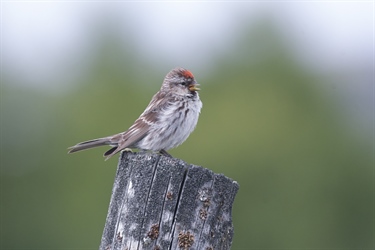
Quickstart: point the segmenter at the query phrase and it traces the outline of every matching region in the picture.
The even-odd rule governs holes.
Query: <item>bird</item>
[[[144,151],[152,151],[168,157],[173,157],[166,151],[178,146],[184,142],[196,127],[201,110],[202,104],[198,92],[200,90],[199,85],[191,71],[180,67],[176,67],[167,74],[164,79],[160,89],[152,98],[150,102],[144,111],[128,130],[117,134],[87,141],[81,142],[69,148],[68,154],[88,149],[106,145],[112,146],[109,150],[104,153],[105,161],[114,155],[119,152],[126,149],[138,149]]]

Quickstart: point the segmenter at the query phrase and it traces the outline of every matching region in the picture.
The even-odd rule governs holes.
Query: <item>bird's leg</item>
[[[162,149],[159,151],[161,155],[168,157],[173,158],[166,150]]]

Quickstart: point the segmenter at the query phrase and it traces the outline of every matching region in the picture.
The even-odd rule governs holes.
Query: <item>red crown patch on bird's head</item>
[[[193,74],[188,70],[184,70],[183,69],[182,74],[185,78],[194,78]]]

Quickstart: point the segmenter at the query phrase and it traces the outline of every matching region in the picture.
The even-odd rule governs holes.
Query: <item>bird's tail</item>
[[[79,143],[73,146],[68,148],[69,150],[68,154],[69,153],[72,153],[88,149],[105,145],[111,145],[111,138],[109,137],[104,137],[106,138],[101,138],[87,141]]]

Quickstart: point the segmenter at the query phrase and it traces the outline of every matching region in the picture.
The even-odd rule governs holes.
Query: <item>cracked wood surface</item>
[[[233,227],[231,215],[232,205],[239,187],[237,183],[221,174],[215,174],[211,171],[202,167],[188,164],[178,159],[161,156],[156,154],[123,152],[120,158],[114,184],[105,226],[101,241],[100,250],[131,250],[139,249],[162,250],[176,249],[207,250],[223,250],[230,249],[233,237]]]

